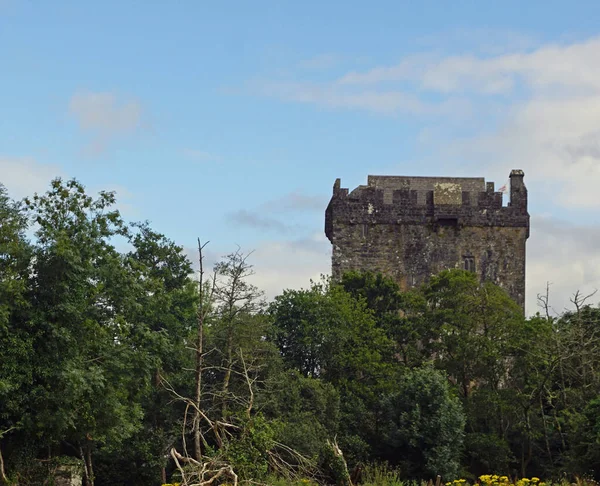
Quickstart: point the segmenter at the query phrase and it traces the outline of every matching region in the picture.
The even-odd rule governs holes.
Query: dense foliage
[[[420,289],[403,293],[391,279],[367,273],[347,273],[338,284],[323,280],[303,290],[286,290],[267,305],[251,281],[252,267],[239,249],[221,259],[199,287],[183,249],[145,223],[126,224],[115,207],[115,194],[104,192],[93,199],[78,182],[56,179],[47,193],[15,203],[0,185],[0,484],[42,484],[66,463],[80,465],[88,485],[155,485],[182,480],[173,454],[228,466],[242,480],[294,482],[303,474],[312,482],[346,484],[361,478],[368,484],[383,466],[397,469],[393,477],[428,479],[440,474],[445,481],[494,473],[515,477],[561,477],[565,475],[598,475],[600,463],[600,310],[576,295],[573,310],[558,317],[547,311],[527,319],[502,289],[488,283],[480,285],[473,273],[456,270],[441,272]]]

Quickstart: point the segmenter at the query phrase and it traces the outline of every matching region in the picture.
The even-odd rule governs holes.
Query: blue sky
[[[189,249],[197,236],[210,240],[214,257],[239,245],[255,252],[256,280],[272,296],[286,286],[307,286],[310,278],[329,271],[329,244],[323,234],[323,214],[335,177],[351,188],[366,181],[367,174],[482,176],[503,185],[512,167],[525,169],[533,224],[528,269],[528,310],[535,311],[535,295],[551,280],[557,309],[562,309],[572,291],[600,288],[600,195],[600,1],[460,2],[285,2],[109,1],[97,2],[0,0],[0,179],[15,198],[44,189],[53,176],[78,177],[90,190],[115,189],[126,218],[146,221]]]

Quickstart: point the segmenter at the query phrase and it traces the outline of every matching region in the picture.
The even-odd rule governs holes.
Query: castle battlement
[[[524,283],[525,241],[529,235],[529,215],[527,211],[527,190],[523,182],[524,174],[522,170],[513,170],[510,175],[510,202],[503,206],[503,193],[495,190],[494,182],[486,182],[484,178],[420,177],[368,175],[367,185],[361,185],[350,191],[341,187],[340,178],[335,181],[332,198],[326,210],[325,233],[333,245],[332,267],[334,278],[347,270],[356,269],[373,270],[395,275],[404,287],[416,285],[441,269],[459,267],[478,270],[482,279],[490,279],[505,287],[521,305],[524,300]]]

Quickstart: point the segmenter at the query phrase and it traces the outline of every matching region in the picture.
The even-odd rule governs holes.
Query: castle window
[[[362,224],[362,228],[361,233],[363,238],[366,238],[368,235],[368,231],[369,229],[367,224]]]
[[[449,216],[442,216],[437,218],[437,222],[440,227],[457,227],[458,223],[458,219],[457,217]]]
[[[464,259],[464,269],[471,272],[475,272],[476,270],[474,257],[470,256],[466,256],[462,259]]]

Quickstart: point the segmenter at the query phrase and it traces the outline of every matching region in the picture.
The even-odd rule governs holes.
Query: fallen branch
[[[213,460],[202,462],[190,457],[181,456],[174,448],[171,448],[171,455],[182,477],[182,484],[186,486],[207,486],[211,485],[217,480],[222,477],[227,477],[233,481],[233,486],[238,486],[238,477],[231,466],[227,464],[223,464]],[[189,464],[190,468],[186,470],[181,463]]]

